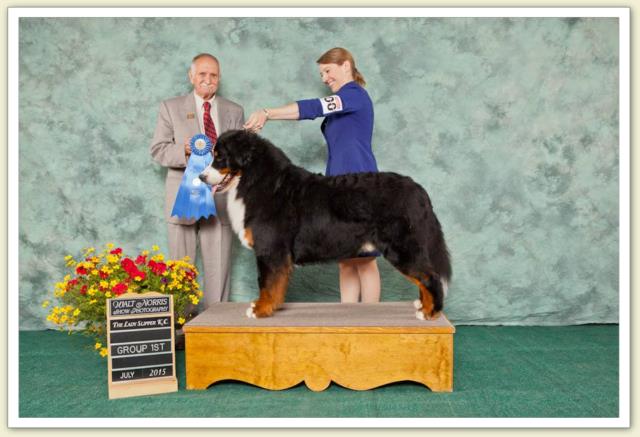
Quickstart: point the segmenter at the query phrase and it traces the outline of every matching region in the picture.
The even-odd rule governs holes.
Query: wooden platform
[[[205,389],[215,382],[225,380],[239,380],[273,391],[292,387],[303,381],[311,390],[320,391],[326,389],[332,381],[344,387],[356,390],[365,390],[400,381],[414,381],[425,385],[434,391],[453,391],[453,336],[455,329],[444,315],[434,321],[420,321],[415,318],[415,309],[411,302],[385,302],[374,304],[306,303],[287,303],[270,318],[250,319],[244,315],[250,303],[220,303],[214,305],[185,325],[186,355],[186,380],[188,389]]]

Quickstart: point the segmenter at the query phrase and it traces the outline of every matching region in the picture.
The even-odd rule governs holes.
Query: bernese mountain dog
[[[330,177],[312,173],[292,163],[282,151],[264,138],[246,130],[233,130],[220,136],[213,152],[214,160],[199,177],[203,181],[217,187],[217,192],[228,192],[228,211],[234,232],[238,234],[242,244],[255,252],[258,272],[259,297],[247,310],[247,317],[269,317],[283,303],[293,266],[358,257],[359,253],[377,250],[407,278],[418,286],[421,298],[414,302],[418,319],[436,319],[441,312],[451,274],[450,260],[440,223],[435,215],[427,192],[409,177],[390,172],[350,174]]]

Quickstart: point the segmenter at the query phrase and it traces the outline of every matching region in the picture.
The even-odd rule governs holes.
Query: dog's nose
[[[198,176],[201,181],[206,182],[206,175],[204,173],[200,173],[202,174],[198,174],[200,175]]]

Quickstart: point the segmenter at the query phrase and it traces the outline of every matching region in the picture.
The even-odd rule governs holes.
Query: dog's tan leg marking
[[[290,257],[286,264],[279,269],[269,280],[266,287],[260,291],[260,296],[251,306],[247,311],[247,317],[254,318],[269,317],[284,301],[292,269],[292,263]]]
[[[252,232],[251,228],[245,228],[244,233],[244,240],[250,248],[254,246],[254,241]]]
[[[434,307],[433,298],[431,294],[420,279],[405,275],[406,278],[413,283],[418,286],[420,293],[420,299],[415,301],[414,300],[414,305],[417,310],[415,316],[421,320],[436,320],[440,315],[440,313],[434,311]],[[421,275],[424,281],[428,281],[429,277],[426,275]]]

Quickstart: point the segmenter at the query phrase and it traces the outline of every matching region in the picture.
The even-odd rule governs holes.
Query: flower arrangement
[[[196,279],[198,274],[196,267],[190,263],[189,256],[179,260],[166,260],[157,246],[152,246],[152,251],[144,250],[134,258],[124,254],[122,249],[109,243],[100,254],[93,247],[86,249],[81,262],[70,255],[65,256],[66,265],[71,271],[62,281],[55,284],[53,296],[57,304],[53,307],[49,299],[42,303],[43,308],[51,307],[46,319],[69,333],[79,329],[95,339],[95,348],[104,358],[108,353],[106,346],[106,299],[117,298],[125,293],[143,293],[151,291],[173,295],[175,320],[179,326],[183,325],[191,315],[187,314],[190,304],[197,305],[203,294]]]

